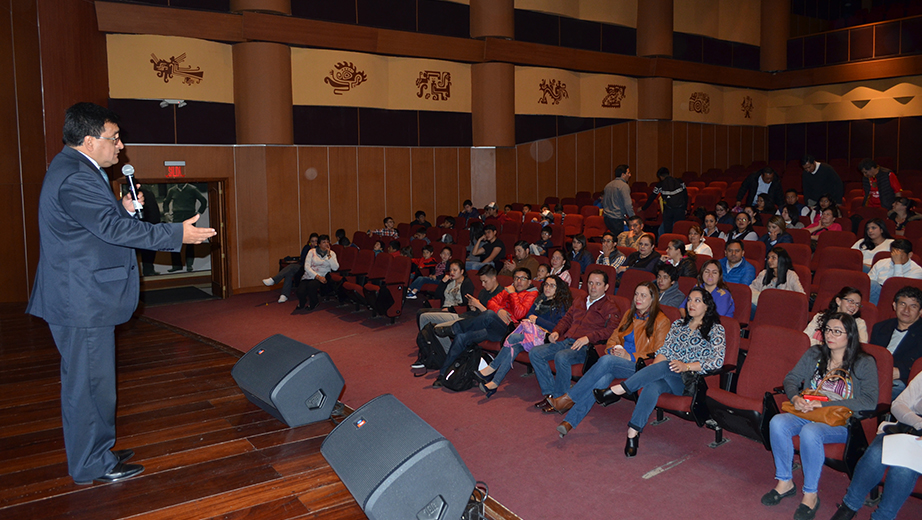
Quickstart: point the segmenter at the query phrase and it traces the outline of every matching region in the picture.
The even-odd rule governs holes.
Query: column
[[[233,45],[234,92],[237,144],[293,144],[292,89],[290,48],[283,44],[260,42],[246,42]]]
[[[673,53],[673,13],[674,7],[673,0],[643,0],[638,2],[637,23],[637,56],[664,56],[671,57]]]
[[[761,7],[760,67],[762,71],[781,71],[787,69],[787,41],[790,36],[790,0],[761,0]]]
[[[230,0],[230,11],[235,12],[251,11],[287,15],[291,15],[291,0]]]

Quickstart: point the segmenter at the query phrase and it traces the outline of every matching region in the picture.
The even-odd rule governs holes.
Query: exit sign
[[[184,170],[185,165],[185,161],[164,161],[164,164],[167,169],[166,178],[181,178],[185,177]]]

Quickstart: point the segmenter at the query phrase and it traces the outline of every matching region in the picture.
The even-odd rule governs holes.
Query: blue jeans
[[[492,262],[485,263],[473,260],[467,260],[465,266],[465,270],[478,270],[485,265],[493,265]]]
[[[440,281],[434,278],[419,276],[412,281],[409,286],[409,289],[415,292],[420,290],[423,286],[428,283],[433,284],[438,284]]]
[[[457,321],[451,326],[455,336],[447,353],[447,357],[440,371],[442,375],[446,374],[454,361],[469,347],[481,341],[501,341],[506,334],[507,326],[494,311],[486,311],[473,318]]]
[[[516,333],[508,336],[506,342],[512,347],[503,347],[489,366],[495,370],[492,381],[497,385],[500,384],[512,367],[513,362],[518,355],[525,350],[520,342],[525,338],[523,334]]]
[[[595,401],[592,390],[608,388],[614,379],[623,379],[631,377],[635,372],[635,362],[613,355],[605,355],[598,360],[569,391],[569,396],[574,404],[564,419],[574,427],[577,426],[588,413]]]
[[[871,281],[870,290],[869,301],[875,305],[877,305],[879,300],[882,288],[882,285],[881,285],[875,281]]]
[[[854,511],[858,511],[864,504],[865,498],[870,491],[883,479],[885,471],[889,467],[882,464],[882,448],[884,435],[878,435],[868,448],[857,464],[851,483],[843,500],[844,504]],[[880,503],[871,518],[875,520],[886,520],[895,519],[899,510],[910,495],[920,474],[908,468],[896,466],[890,466]]]
[[[907,386],[905,382],[904,383],[901,379],[897,379],[893,381],[892,392],[892,400],[894,400],[905,390]]]
[[[572,365],[585,362],[589,346],[585,345],[576,350],[569,348],[575,343],[575,339],[568,338],[556,342],[535,347],[529,353],[529,357],[536,375],[542,395],[550,395],[554,397],[559,397],[567,393],[570,387]],[[549,360],[555,360],[556,376],[550,371]]]
[[[681,374],[670,371],[669,361],[663,361],[647,367],[631,376],[621,385],[630,392],[642,391],[639,396],[630,420],[628,426],[641,433],[644,427],[655,408],[660,394],[669,393],[677,395],[683,395],[684,387]]]
[[[803,493],[816,493],[825,457],[824,444],[843,443],[847,440],[847,428],[843,426],[833,427],[825,424],[813,422],[788,413],[781,413],[772,418],[770,424],[770,438],[776,471],[775,478],[781,481],[792,481],[792,469],[794,452],[793,437],[800,436],[800,455],[804,476]]]

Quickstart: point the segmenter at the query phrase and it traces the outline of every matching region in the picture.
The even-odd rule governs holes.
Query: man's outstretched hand
[[[199,219],[201,215],[197,214],[183,222],[183,238],[182,243],[187,244],[200,244],[207,239],[216,235],[216,230],[212,228],[198,228],[194,225]]]

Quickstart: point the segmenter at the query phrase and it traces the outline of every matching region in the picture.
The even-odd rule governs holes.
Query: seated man
[[[519,268],[524,268],[528,269],[530,273],[537,273],[538,265],[537,261],[529,252],[529,245],[527,241],[521,240],[514,244],[514,258],[511,260],[505,260],[503,267],[499,274],[506,276],[513,276],[514,271]]]
[[[424,241],[427,245],[431,243],[430,239],[427,236],[426,228],[422,227],[418,227],[416,231],[411,238],[411,240],[420,240]]]
[[[318,246],[319,235],[311,232],[308,243],[303,246],[300,256],[299,263],[287,265],[274,276],[269,278],[263,279],[262,283],[268,287],[275,285],[280,281],[284,281],[281,293],[277,303],[284,303],[288,301],[293,286],[293,282],[296,276],[303,274],[306,256],[310,250]]]
[[[464,227],[464,222],[469,219],[476,219],[480,218],[479,210],[475,209],[471,200],[465,200],[463,203],[463,210],[458,214],[458,219],[462,219],[461,225]]]
[[[608,275],[600,270],[594,270],[587,276],[588,294],[586,299],[575,299],[567,312],[547,338],[547,344],[535,347],[528,353],[544,399],[534,405],[547,413],[556,411],[547,398],[557,398],[569,392],[572,365],[585,362],[588,350],[596,343],[605,341],[609,338],[621,319],[620,311],[615,303],[606,296],[609,285]],[[555,360],[556,376],[550,371],[549,360]]]
[[[415,219],[412,223],[413,226],[421,227],[425,229],[426,228],[432,227],[432,224],[426,220],[426,214],[423,210],[418,210],[415,214]]]
[[[899,290],[894,297],[892,305],[897,317],[879,322],[873,327],[869,343],[885,347],[893,354],[893,400],[906,388],[911,368],[916,359],[922,356],[922,323],[919,319],[922,314],[922,290],[915,287],[908,286]]]
[[[660,295],[659,304],[679,308],[685,300],[686,296],[681,291],[677,282],[679,277],[677,269],[673,266],[667,263],[660,263],[655,270],[657,287],[660,289]]]
[[[643,219],[639,216],[635,215],[628,218],[629,231],[625,231],[619,234],[617,240],[617,246],[628,247],[635,249],[638,249],[638,243],[643,234]]]
[[[917,279],[922,279],[922,268],[910,258],[912,253],[912,243],[906,239],[900,238],[892,241],[890,248],[891,258],[878,261],[871,269],[868,274],[871,282],[869,300],[872,304],[877,305],[882,287],[886,280],[892,277],[901,277]]]
[[[505,245],[499,240],[496,226],[492,224],[488,224],[483,227],[484,234],[474,244],[466,265],[466,270],[476,270],[485,265],[492,265],[498,270],[502,269],[506,254]]]
[[[616,269],[622,265],[626,261],[626,256],[617,248],[615,235],[610,231],[606,231],[602,237],[602,249],[595,263],[601,265],[605,265],[610,266]]]
[[[734,239],[727,241],[725,248],[725,257],[719,260],[723,273],[723,281],[727,283],[737,283],[749,286],[756,277],[756,272],[755,267],[744,258],[744,246],[742,241]]]
[[[440,375],[431,386],[436,387],[443,386],[445,376],[458,356],[468,348],[480,341],[502,341],[509,330],[510,324],[517,323],[525,316],[539,293],[531,282],[531,272],[525,268],[516,268],[513,277],[513,284],[496,294],[488,303],[486,311],[473,318],[458,321],[451,325],[451,332],[454,336],[445,361],[440,371]],[[443,335],[444,328],[438,328],[436,334]]]
[[[395,228],[394,220],[390,217],[385,217],[383,220],[384,227],[380,229],[374,230],[368,230],[368,236],[377,235],[381,237],[392,238],[399,238],[399,234]]]

